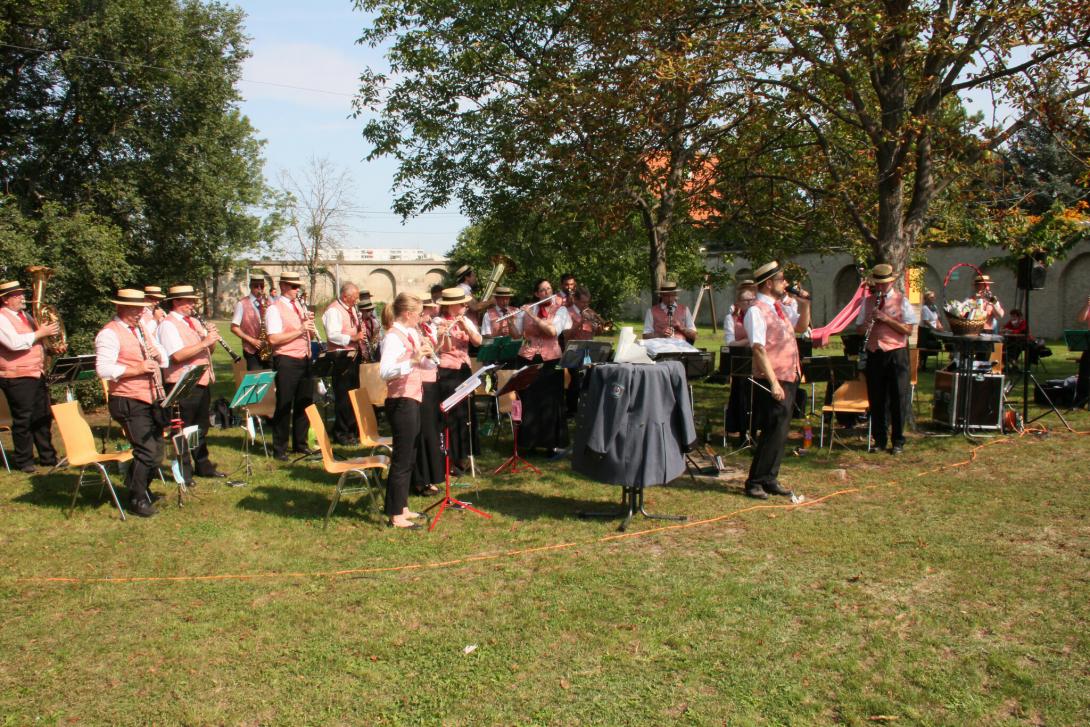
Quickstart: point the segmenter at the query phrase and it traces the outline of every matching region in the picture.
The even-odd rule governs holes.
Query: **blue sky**
[[[265,141],[266,177],[275,185],[279,171],[301,172],[311,157],[325,157],[351,172],[355,202],[347,222],[351,229],[346,238],[345,247],[419,247],[435,253],[447,253],[467,222],[455,208],[410,219],[404,224],[391,210],[394,161],[387,159],[371,162],[365,160],[369,148],[361,134],[363,120],[350,118],[352,97],[356,89],[358,74],[366,67],[387,68],[380,51],[356,44],[367,17],[353,10],[349,0],[235,0],[247,15],[244,23],[252,54],[243,69],[243,80],[238,87],[243,98],[242,109]]]

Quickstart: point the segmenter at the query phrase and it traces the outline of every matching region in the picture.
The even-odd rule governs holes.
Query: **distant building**
[[[407,261],[441,259],[441,257],[420,248],[346,248],[339,251],[339,258],[346,262],[391,261]]]

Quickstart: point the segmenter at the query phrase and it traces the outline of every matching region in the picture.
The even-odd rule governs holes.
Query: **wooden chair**
[[[102,480],[102,488],[108,487],[112,498],[119,511],[121,519],[125,520],[126,516],[105,466],[109,462],[121,463],[130,461],[134,458],[131,450],[107,453],[99,453],[96,448],[93,434],[89,425],[80,412],[78,402],[74,401],[51,405],[53,414],[64,445],[69,466],[80,467],[80,477],[73,492],[72,501],[68,512],[69,516],[74,508],[87,466],[93,465],[99,470]],[[100,487],[99,498],[103,491]]]
[[[4,393],[0,391],[0,432],[7,431],[10,435],[12,431],[13,421],[8,402]],[[0,439],[0,451],[6,471],[10,473],[10,467],[3,442]]]
[[[387,394],[387,386],[385,381],[381,377],[379,373],[379,363],[365,363],[360,365],[360,387],[364,389],[373,407],[384,407]]]
[[[379,436],[377,420],[372,404],[365,391],[362,387],[348,391],[348,395],[354,412],[360,441],[360,446],[364,449],[369,449],[372,455],[376,449],[384,448],[392,453],[392,437]]]
[[[390,460],[384,455],[358,458],[346,461],[336,461],[333,456],[332,447],[321,416],[316,406],[312,404],[306,408],[306,414],[317,439],[322,456],[323,469],[328,473],[340,475],[330,506],[325,517],[324,528],[327,524],[342,495],[366,491],[372,503],[376,502],[370,472],[381,469],[383,475],[388,471]],[[344,485],[349,474],[360,477],[364,484],[360,487],[349,488]]]
[[[842,384],[834,391],[831,403],[822,408],[821,426],[819,444],[820,448],[824,443],[825,419],[827,414],[831,415],[830,428],[830,452],[835,439],[835,416],[839,413],[846,413],[864,415],[867,421],[867,451],[871,451],[871,419],[869,411],[869,402],[865,377],[861,374],[858,378]]]

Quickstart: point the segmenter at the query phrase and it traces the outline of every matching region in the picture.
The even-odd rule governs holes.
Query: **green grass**
[[[1090,716],[1087,568],[1090,542],[1086,496],[1090,438],[1069,434],[1049,415],[1050,435],[991,439],[966,466],[972,444],[959,437],[913,437],[901,459],[841,449],[786,459],[783,478],[810,499],[850,490],[808,507],[751,510],[715,519],[755,504],[740,495],[740,481],[680,481],[648,492],[648,509],[713,521],[654,531],[662,523],[636,519],[633,537],[614,539],[616,522],[579,520],[574,511],[611,504],[618,492],[572,474],[567,463],[538,462],[542,476],[483,477],[460,493],[494,515],[492,520],[449,512],[434,533],[392,532],[354,500],[342,503],[327,530],[321,524],[334,481],[313,464],[273,467],[261,459],[250,487],[236,490],[202,481],[198,499],[149,519],[119,522],[111,506],[88,487],[70,520],[63,515],[76,475],[0,475],[0,591],[4,604],[0,646],[0,723],[183,724],[874,724],[873,716],[897,717],[896,724],[1086,724]],[[175,577],[261,575],[246,579],[52,583],[39,578]],[[213,456],[226,469],[239,463],[239,433],[213,431]],[[697,418],[719,416],[725,387],[699,383]],[[482,467],[497,467],[510,448],[507,435],[487,444]],[[1058,377],[1073,364],[1058,350],[1045,377]],[[1075,429],[1090,430],[1090,414],[1071,415]],[[930,376],[921,379],[921,411],[926,412]]]

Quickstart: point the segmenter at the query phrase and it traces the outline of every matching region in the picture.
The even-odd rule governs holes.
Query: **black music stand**
[[[726,453],[726,456],[737,454],[748,448],[754,447],[756,443],[753,437],[754,427],[754,412],[753,401],[755,381],[752,376],[753,357],[751,348],[742,346],[731,346],[729,362],[730,380],[732,389],[737,382],[742,381],[749,386],[747,413],[748,423],[742,438],[742,446],[735,450]],[[726,418],[724,411],[724,423],[723,442],[724,448],[727,444]]]
[[[424,515],[437,507],[439,508],[429,527],[429,532],[435,529],[445,509],[451,508],[470,511],[487,519],[491,519],[491,515],[451,496],[449,427],[445,427],[440,445],[444,455],[445,469],[445,491],[443,497],[424,510]],[[479,386],[483,376],[497,366],[489,365],[480,369],[459,385],[451,395],[440,404],[441,413],[447,413],[472,393]]]
[[[186,368],[179,379],[161,403],[161,407],[172,410],[170,439],[176,456],[177,470],[173,470],[174,478],[178,486],[178,504],[183,507],[185,496],[191,496],[188,485],[193,484],[192,463],[188,439],[184,433],[180,410],[180,401],[188,396],[208,367],[205,363]]]
[[[503,472],[516,474],[524,469],[528,469],[540,474],[540,470],[519,455],[518,448],[518,432],[521,425],[521,415],[517,423],[512,418],[512,430],[513,436],[512,455],[493,471],[494,476]],[[497,393],[497,397],[522,391],[529,387],[538,377],[542,368],[542,364],[531,364],[517,371]]]
[[[609,362],[612,355],[613,346],[611,342],[588,340],[567,341],[560,362],[560,367],[575,370],[587,368],[592,364]]]
[[[1068,329],[1064,331],[1065,343],[1070,351],[1075,352],[1082,352],[1084,356],[1090,355],[1087,351],[1090,351],[1090,330],[1072,329]],[[1085,405],[1090,401],[1090,394],[1082,399],[1076,400],[1069,411],[1080,408]]]
[[[66,402],[76,400],[72,391],[72,387],[77,380],[91,379],[95,377],[95,354],[56,358],[46,379],[49,386],[64,384],[66,391]],[[50,473],[67,466],[68,462],[67,456],[63,456],[49,471]],[[107,428],[103,436],[103,454],[105,451],[106,444],[112,424],[112,418],[108,418]]]

